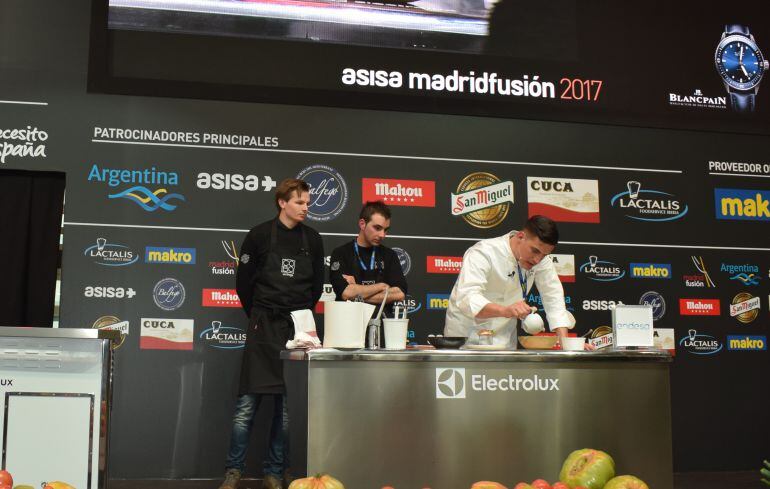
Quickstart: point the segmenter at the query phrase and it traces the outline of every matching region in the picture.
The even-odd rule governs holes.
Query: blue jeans
[[[281,479],[288,460],[288,414],[286,398],[284,394],[244,394],[237,398],[233,420],[230,447],[226,463],[225,470],[233,468],[243,471],[245,466],[245,459],[255,414],[263,397],[273,397],[274,403],[274,408],[269,437],[269,445],[267,454],[263,463],[264,475],[273,475]]]

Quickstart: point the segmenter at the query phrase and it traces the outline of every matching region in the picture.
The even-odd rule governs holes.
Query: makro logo
[[[139,256],[126,245],[108,243],[105,238],[100,237],[96,239],[96,244],[85,249],[84,256],[91,258],[94,263],[105,266],[125,266],[130,265],[138,261]]]
[[[0,128],[0,164],[5,164],[8,157],[29,158],[46,158],[46,148],[45,143],[49,137],[47,132],[40,130],[37,127],[27,126],[23,129],[4,129]]]
[[[155,304],[160,308],[167,311],[175,310],[181,307],[185,300],[185,289],[181,282],[173,278],[164,278],[155,284],[153,291],[153,299]]]
[[[680,306],[680,315],[695,316],[720,316],[720,303],[719,299],[706,299],[684,298],[680,298],[679,302]]]
[[[582,301],[582,309],[588,311],[603,311],[612,310],[617,305],[623,305],[624,303],[618,299],[618,301],[612,300],[591,300],[587,299]]]
[[[468,376],[465,368],[436,368],[436,379],[435,390],[437,399],[466,399],[468,388],[473,392],[556,392],[560,391],[559,378],[544,378],[536,374],[528,377],[517,377],[511,374],[495,377],[485,374],[475,374]],[[470,376],[470,384],[466,381]]]
[[[540,177],[527,177],[528,193],[528,216],[545,215],[558,222],[577,222],[600,223],[600,215],[598,180],[567,179]]]
[[[210,327],[204,330],[199,334],[199,338],[205,341],[212,348],[229,350],[236,349],[243,349],[246,341],[246,332],[241,328],[229,326],[223,326],[221,321],[216,320],[211,322]]]
[[[762,277],[759,271],[759,267],[751,264],[731,264],[721,263],[720,267],[720,271],[730,275],[730,280],[735,280],[742,283],[743,285],[748,286],[760,285],[760,281]]]
[[[625,270],[613,262],[609,261],[601,260],[595,255],[591,255],[588,262],[586,262],[581,265],[579,270],[592,280],[606,282],[619,280],[624,277],[626,273]]]
[[[640,305],[648,305],[652,307],[653,316],[653,320],[659,320],[665,315],[666,309],[666,304],[662,295],[655,291],[648,291],[641,296],[639,302]]]
[[[712,288],[717,286],[709,274],[703,258],[700,256],[691,256],[692,261],[699,274],[683,275],[683,279],[687,287],[707,287]]]
[[[723,346],[718,339],[710,335],[698,334],[696,329],[690,329],[687,336],[680,339],[679,344],[683,348],[690,353],[698,355],[710,355],[715,354],[722,350]]]
[[[229,307],[238,308],[242,307],[236,289],[203,289],[202,302],[202,306],[207,307]]]
[[[717,219],[730,220],[739,220],[770,221],[770,190],[725,189],[721,188],[714,188],[715,202],[715,211]]]
[[[178,186],[180,178],[176,172],[157,170],[154,166],[149,169],[137,170],[101,168],[95,163],[88,174],[88,181],[105,183],[110,187],[127,186],[124,190],[108,195],[108,199],[126,199],[133,202],[147,212],[154,212],[159,209],[170,212],[176,209],[178,201],[185,202],[185,197],[178,193],[169,193],[168,187]],[[157,187],[154,191],[148,187]]]
[[[761,305],[761,301],[759,297],[754,297],[751,293],[743,292],[738,294],[732,299],[730,307],[730,316],[736,318],[742,323],[747,324],[754,321],[758,316]]]
[[[196,262],[196,248],[190,248],[156,247],[151,246],[147,246],[145,250],[145,262],[152,264],[173,264],[194,265]]]
[[[561,282],[566,283],[575,283],[575,260],[574,255],[560,254],[551,254],[550,257],[558,277]]]
[[[767,350],[767,340],[766,336],[753,336],[743,335],[743,336],[727,335],[727,342],[728,350],[751,351],[762,351]]]
[[[296,178],[303,180],[310,186],[310,201],[307,218],[314,221],[329,221],[337,217],[344,209],[348,201],[348,190],[347,185],[341,174],[335,169],[326,165],[317,164],[303,169]]]
[[[412,314],[420,310],[423,304],[417,300],[411,295],[407,294],[404,300],[395,302],[392,304],[401,308],[406,308],[407,314]]]
[[[403,249],[398,247],[391,248],[396,254],[402,269],[402,273],[406,276],[411,269],[411,258],[409,254]]]
[[[616,194],[611,199],[611,206],[616,207],[625,211],[625,216],[635,220],[656,222],[671,221],[684,217],[688,211],[688,206],[684,204],[672,194],[663,191],[642,189],[642,184],[637,181],[627,181],[627,191]]]
[[[448,294],[439,294],[429,293],[426,297],[426,306],[428,310],[445,310],[448,308],[450,295]]]
[[[502,181],[497,177],[489,173],[477,172],[467,176],[459,183],[456,193],[451,193],[450,205],[452,216],[461,216],[469,224],[475,227],[484,229],[494,227],[502,223],[508,214],[510,205],[514,203],[514,189],[512,181]]]
[[[441,256],[427,256],[427,273],[454,274],[459,274],[462,266],[463,257]]]
[[[125,298],[132,299],[136,294],[133,288],[116,287],[110,286],[86,286],[84,290],[84,297],[91,298],[98,298],[121,299]]]
[[[385,179],[371,178],[362,178],[362,192],[363,202],[383,200],[382,201],[391,206],[435,207],[435,181]]]
[[[631,263],[629,264],[631,278],[652,279],[670,279],[672,274],[672,268],[670,264],[644,263]]]
[[[260,188],[260,178],[255,175],[227,174],[219,173],[210,173],[200,172],[197,177],[197,187],[201,189],[243,191],[241,190],[252,191],[258,191]],[[269,176],[264,176],[261,181],[261,187],[264,192],[268,192],[276,187],[276,182]]]

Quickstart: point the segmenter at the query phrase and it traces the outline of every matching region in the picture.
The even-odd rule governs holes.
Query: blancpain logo
[[[669,104],[673,106],[678,106],[702,108],[722,109],[726,109],[727,105],[727,100],[726,96],[709,97],[704,95],[700,89],[696,89],[692,95],[682,95],[673,93],[669,93]]]

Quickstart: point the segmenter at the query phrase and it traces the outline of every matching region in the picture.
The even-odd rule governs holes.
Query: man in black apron
[[[313,308],[321,295],[324,275],[324,255],[322,239],[318,232],[302,223],[307,214],[309,201],[309,187],[303,180],[285,179],[276,189],[276,205],[279,212],[278,216],[251,229],[243,242],[236,279],[236,288],[243,307],[249,317],[249,324],[240,375],[239,393],[233,419],[230,447],[226,463],[225,481],[219,489],[236,489],[243,470],[254,416],[262,399],[266,397],[274,402],[274,410],[270,431],[269,448],[264,463],[264,488],[281,489],[288,456],[288,420],[282,363],[278,355],[295,333],[290,311]]]
[[[349,242],[336,248],[331,254],[330,267],[330,280],[338,301],[353,300],[361,300],[378,306],[374,313],[376,315],[383,299],[385,288],[389,287],[386,309],[382,312],[392,318],[393,303],[404,300],[407,289],[407,283],[397,254],[391,249],[381,244],[390,228],[391,214],[390,208],[380,201],[366,203],[361,210],[358,223],[359,229],[358,237]]]

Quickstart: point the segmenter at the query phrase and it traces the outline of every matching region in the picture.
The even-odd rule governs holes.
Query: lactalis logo
[[[700,334],[694,329],[690,329],[687,336],[680,339],[679,344],[680,346],[690,353],[697,355],[709,355],[717,353],[723,349],[722,343],[716,338],[710,335]]]
[[[190,248],[158,247],[148,246],[145,250],[145,262],[152,264],[171,264],[194,265],[196,262],[196,248]]]
[[[131,250],[128,246],[108,243],[105,238],[100,237],[96,239],[96,244],[85,249],[84,255],[92,259],[94,263],[105,266],[126,266],[135,263],[140,257]]]
[[[382,200],[382,201],[391,206],[435,207],[435,182],[433,181],[368,178],[362,178],[362,192],[363,202]]]
[[[672,272],[670,264],[646,263],[630,263],[630,275],[632,278],[645,279],[670,279]]]
[[[719,299],[696,299],[682,298],[680,301],[680,315],[703,316],[720,316],[720,303]]]
[[[440,256],[427,256],[427,272],[430,273],[455,274],[459,274],[462,266],[462,257]]]
[[[211,190],[256,191],[260,190],[260,176],[252,175],[231,174],[215,173],[211,174],[203,172],[198,174],[196,183],[198,188],[206,190],[211,189]],[[276,187],[276,182],[269,176],[264,176],[261,181],[262,190],[267,193]]]
[[[527,177],[528,190],[528,213],[530,217],[536,215],[546,215],[555,221],[562,222],[577,222],[600,223],[599,189],[597,180],[569,179],[563,179],[540,177]]]
[[[591,255],[588,262],[586,262],[580,266],[580,271],[588,276],[588,278],[595,281],[601,281],[605,282],[618,280],[625,276],[625,270],[616,264],[610,261],[600,260],[596,255]]]
[[[721,188],[714,188],[715,202],[715,211],[717,219],[730,220],[741,220],[770,221],[770,190],[725,189]]]
[[[552,392],[560,390],[559,379],[551,378],[543,378],[536,374],[530,377],[517,377],[511,374],[495,377],[485,374],[476,374],[470,375],[470,383],[466,381],[467,377],[465,368],[436,368],[436,399],[466,399],[466,390],[469,386],[471,391],[480,393],[487,392]]]
[[[663,191],[643,189],[641,183],[637,181],[627,181],[627,191],[614,195],[611,200],[611,206],[618,208],[626,212],[625,216],[631,219],[644,221],[659,222],[676,220],[685,216],[688,211],[688,206],[677,199],[675,195]]]
[[[465,368],[436,368],[436,399],[464,399],[466,396]]]

